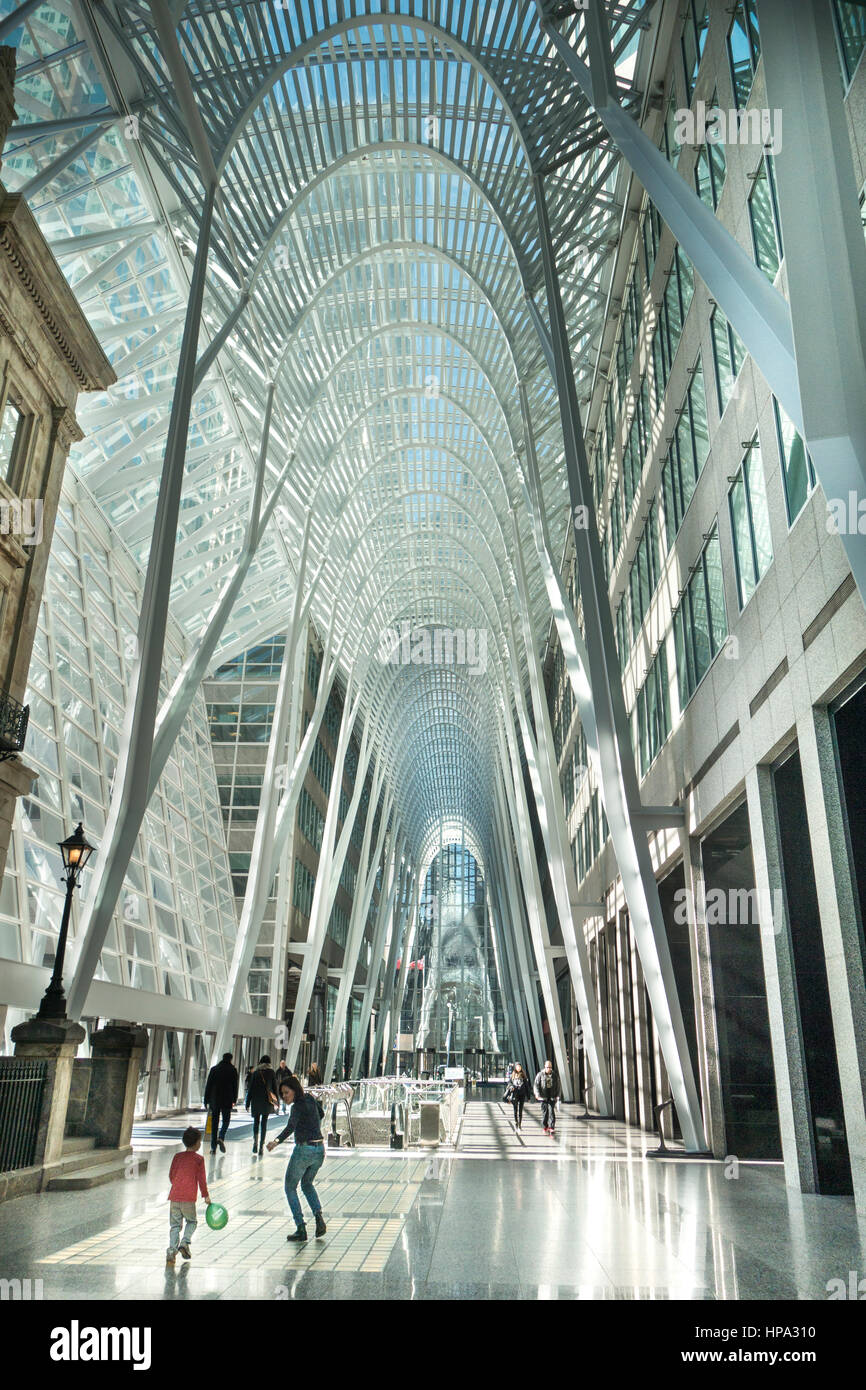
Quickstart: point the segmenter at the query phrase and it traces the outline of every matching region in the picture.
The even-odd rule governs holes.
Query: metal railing
[[[354,1148],[355,1142],[352,1118],[352,1109],[355,1093],[353,1086],[346,1082],[337,1082],[319,1087],[309,1088],[305,1093],[313,1096],[320,1101],[325,1110],[331,1105],[331,1116],[332,1132],[336,1132],[337,1111],[340,1105],[344,1106],[346,1115],[348,1139],[348,1144]]]
[[[355,1093],[353,1112],[359,1119],[363,1116],[379,1116],[389,1119],[397,1114],[403,1116],[404,1145],[408,1147],[420,1137],[420,1107],[423,1102],[437,1102],[440,1107],[440,1142],[451,1144],[455,1142],[465,1102],[465,1089],[455,1082],[439,1080],[419,1080],[401,1077],[362,1078],[352,1083]]]
[[[29,721],[30,707],[22,705],[7,692],[0,692],[0,760],[12,757],[23,750]]]
[[[0,1058],[0,1173],[28,1167],[34,1165],[38,1131],[48,1064],[46,1060],[13,1058]]]

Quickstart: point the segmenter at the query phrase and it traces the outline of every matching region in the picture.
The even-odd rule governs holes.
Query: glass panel
[[[774,397],[774,405],[780,451],[782,462],[788,517],[791,524],[799,513],[816,482],[810,456],[806,452],[804,442],[789,418]]]
[[[740,605],[741,609],[751,596],[755,586],[755,578],[744,480],[741,470],[730,492],[729,499]]]
[[[773,553],[769,517],[760,448],[754,447],[744,465],[748,486],[750,518],[752,528],[756,574],[758,582],[766,572],[773,560]]]

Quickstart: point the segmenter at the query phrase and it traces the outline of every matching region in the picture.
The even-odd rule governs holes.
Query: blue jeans
[[[312,1182],[325,1160],[324,1144],[305,1144],[297,1143],[294,1147],[285,1175],[285,1190],[287,1201],[297,1227],[305,1225],[301,1206],[297,1194],[297,1188],[299,1183],[314,1217],[320,1214],[322,1207]]]

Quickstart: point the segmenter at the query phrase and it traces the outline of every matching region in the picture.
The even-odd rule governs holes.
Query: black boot
[[[327,1228],[323,1215],[320,1211],[316,1216],[316,1223],[315,1234],[317,1238],[319,1238],[325,1235]]]
[[[288,1235],[286,1240],[289,1242],[306,1242],[308,1237],[306,1228],[303,1224],[297,1227],[295,1232]]]

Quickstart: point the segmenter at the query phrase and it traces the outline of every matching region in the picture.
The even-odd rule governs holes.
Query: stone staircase
[[[64,1140],[61,1158],[46,1168],[46,1189],[52,1191],[86,1190],[123,1177],[131,1170],[128,1160],[132,1153],[131,1145],[120,1149],[98,1148],[93,1137],[67,1136]],[[146,1171],[148,1163],[147,1155],[137,1155],[135,1159],[135,1171],[138,1176]]]

